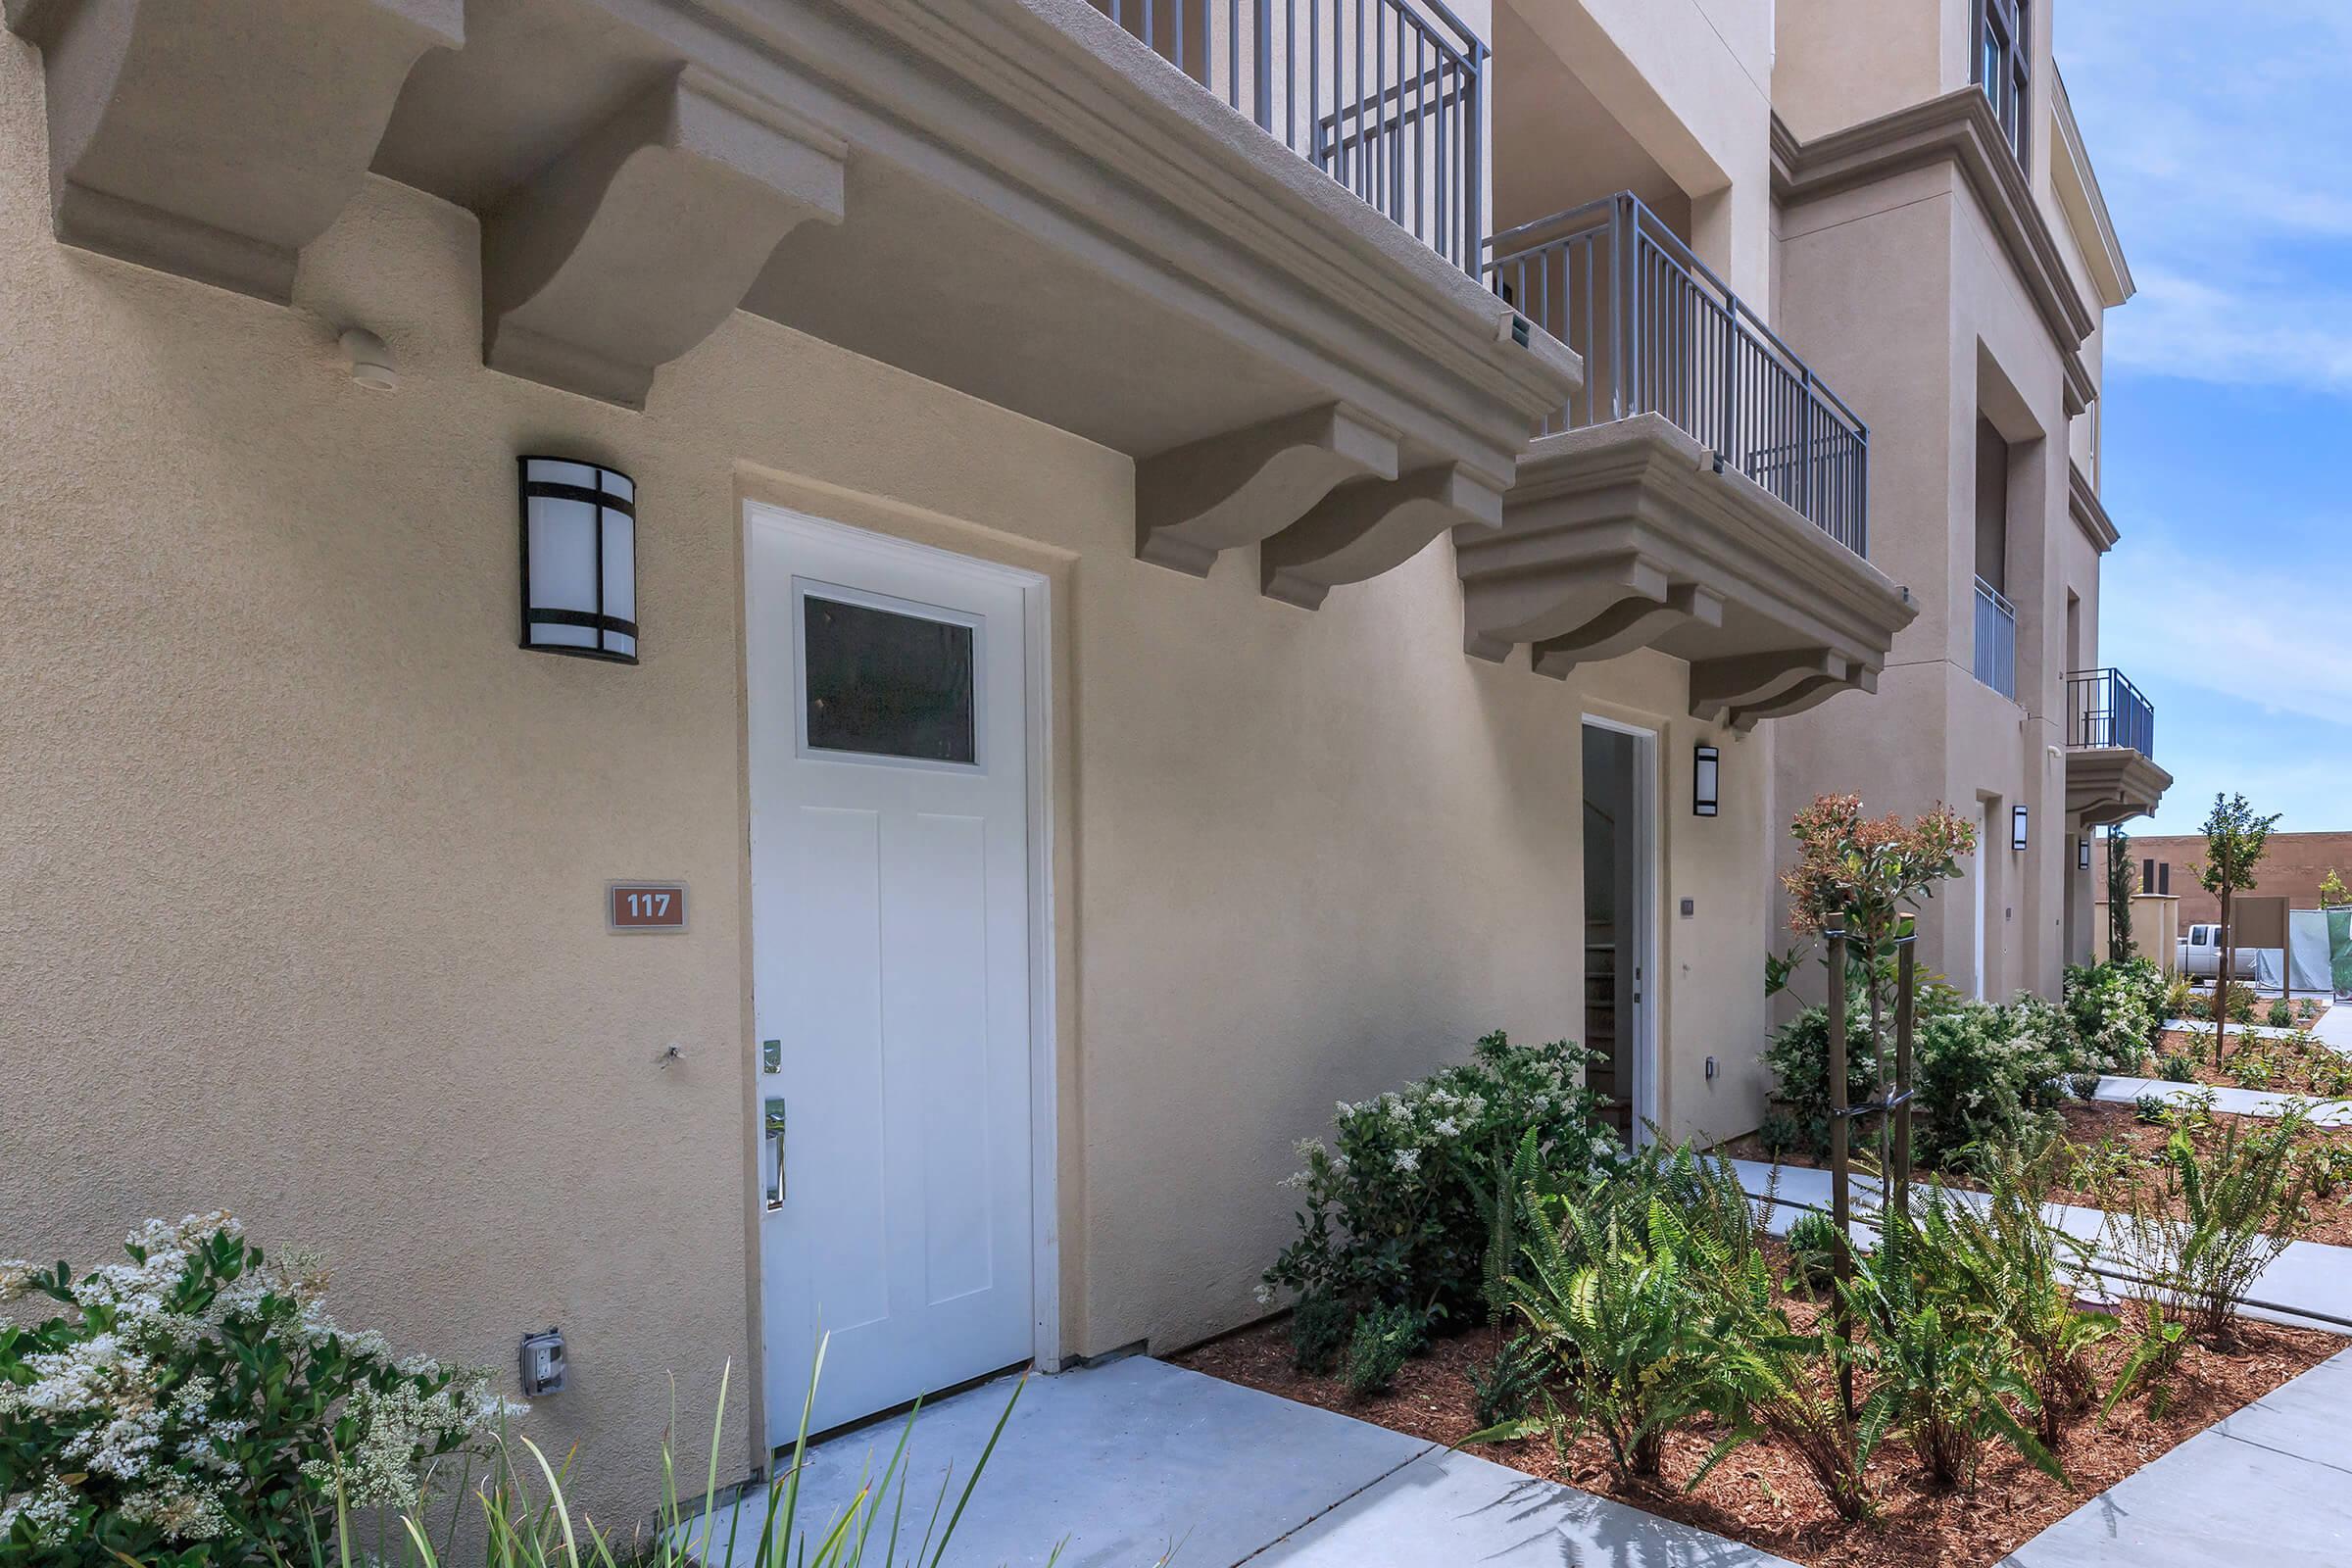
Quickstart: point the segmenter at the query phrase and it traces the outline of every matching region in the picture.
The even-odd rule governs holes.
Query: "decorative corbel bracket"
[[[631,408],[641,408],[658,368],[686,353],[729,317],[786,233],[805,220],[839,222],[843,216],[847,143],[803,117],[692,67],[623,108],[509,194],[482,220],[485,363],[503,371]]]
[[[4,0],[7,24],[42,50],[48,120],[53,225],[61,242],[278,303],[289,300],[300,250],[332,223],[366,174],[412,66],[429,49],[463,44],[463,0]]]
[[[1738,712],[1750,712],[1764,717],[1777,703],[1818,683],[1843,683],[1850,679],[1855,667],[1842,654],[1818,646],[1698,661],[1690,668],[1690,710],[1693,717],[1706,723],[1727,722]]]
[[[1696,584],[1670,584],[1662,598],[1636,595],[1620,600],[1573,631],[1536,643],[1531,661],[1537,673],[1564,679],[1576,665],[1618,658],[1649,645],[1677,627],[1691,621],[1714,628],[1721,626],[1725,603],[1720,596]]]
[[[1335,491],[1293,525],[1265,541],[1260,550],[1261,590],[1271,598],[1305,609],[1318,609],[1333,586],[1369,580],[1405,563],[1442,533],[1456,527],[1494,529],[1501,525],[1504,482],[1494,481],[1461,463],[1445,463],[1412,471],[1393,480],[1357,482]]]
[[[1293,524],[1344,481],[1366,476],[1393,480],[1398,470],[1397,435],[1346,405],[1337,403],[1209,437],[1141,461],[1137,472],[1137,555],[1147,562],[1204,577],[1221,552],[1262,542]]]

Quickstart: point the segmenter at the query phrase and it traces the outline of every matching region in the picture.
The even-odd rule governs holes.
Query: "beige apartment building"
[[[1794,804],[1826,788],[1915,810],[1944,799],[2030,808],[2030,848],[1987,857],[1985,987],[2055,982],[2062,922],[2090,904],[2065,844],[2162,787],[2135,736],[2073,724],[2069,675],[2096,664],[2097,312],[2130,288],[2033,8],[2010,133],[1976,79],[1971,7],[1740,0],[8,0],[0,65],[5,553],[0,581],[9,1056],[0,1253],[92,1257],[140,1217],[230,1206],[266,1241],[328,1253],[341,1314],[434,1354],[511,1366],[522,1334],[561,1326],[569,1377],[529,1418],[606,1512],[644,1504],[673,1371],[694,1409],[729,1363],[754,1392],[727,1461],[750,1471],[796,1413],[817,1330],[833,1332],[818,1424],[842,1423],[1002,1366],[1183,1346],[1254,1317],[1256,1275],[1288,1236],[1291,1143],[1494,1030],[1592,1040],[1628,1130],[1715,1139],[1757,1124],[1776,854]],[[2014,698],[1971,674],[1979,452],[2001,457],[1999,590],[2017,622]]]
[[[1896,639],[1873,703],[1832,706],[1782,728],[1778,773],[1784,801],[1835,790],[1860,794],[1873,810],[1950,805],[1978,821],[1980,854],[1921,920],[1923,962],[1970,994],[1998,1001],[2022,990],[2056,996],[2063,963],[2088,960],[2103,852],[2094,831],[2154,810],[2171,779],[2154,761],[2154,711],[2124,672],[2100,666],[2097,650],[2099,564],[2119,536],[2099,499],[2101,318],[2132,296],[2132,278],[2050,50],[2051,6],[2024,0],[1959,0],[1892,9],[1866,0],[1781,0],[1774,160],[1780,328],[1872,418],[1874,562],[1909,588],[1922,612]]]

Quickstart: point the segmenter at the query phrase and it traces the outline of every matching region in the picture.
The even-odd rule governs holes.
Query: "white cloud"
[[[2108,363],[2149,373],[2239,385],[2284,385],[2330,393],[2352,393],[2352,296],[2287,284],[2241,284],[2235,288],[2153,268],[2139,270],[2140,291],[2113,329],[2107,351]]]
[[[2259,536],[2234,526],[2210,530],[2211,548],[2192,553],[2163,542],[2135,543],[2107,559],[2101,581],[2101,660],[2142,684],[2163,681],[2207,689],[2261,710],[2339,725],[2352,724],[2352,662],[2303,608],[2313,603],[2312,569],[2290,562],[2273,566],[2245,559],[2236,542]],[[2342,789],[2340,766],[2331,765],[2339,795]]]

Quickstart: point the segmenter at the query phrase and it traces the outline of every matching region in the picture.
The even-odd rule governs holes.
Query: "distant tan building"
[[[521,1332],[563,1326],[571,1385],[529,1418],[599,1515],[643,1510],[673,1369],[691,1407],[731,1359],[755,1396],[726,1463],[756,1471],[797,1409],[817,1326],[834,1330],[820,1426],[1007,1365],[1187,1345],[1256,1315],[1255,1278],[1291,1232],[1292,1142],[1494,1030],[1595,1040],[1627,1122],[1685,1139],[1737,1135],[1760,1119],[1776,861],[1791,810],[1820,789],[1986,813],[1985,869],[1930,929],[1934,965],[1991,991],[2056,984],[2060,950],[2088,943],[2077,836],[2149,808],[2165,782],[2123,688],[2096,685],[2099,318],[2132,288],[2049,54],[2049,8],[1986,0],[1367,0],[1350,7],[1065,0],[9,0],[0,47],[0,662],[10,1097],[0,1231],[21,1256],[93,1256],[141,1216],[235,1207],[261,1237],[327,1251],[347,1317],[456,1359],[512,1365]]]
[[[2330,872],[2352,884],[2352,832],[2273,832],[2252,892],[2262,896],[2286,896],[2291,909],[2320,908],[2319,889]],[[2168,891],[2180,900],[2181,925],[2218,920],[2218,900],[2199,885],[2195,869],[2205,859],[2205,841],[2201,835],[2130,838],[2135,891]]]

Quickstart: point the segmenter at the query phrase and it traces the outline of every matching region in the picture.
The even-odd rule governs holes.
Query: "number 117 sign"
[[[681,884],[657,884],[626,882],[608,883],[608,928],[613,932],[632,933],[673,932],[686,930],[686,888]]]

